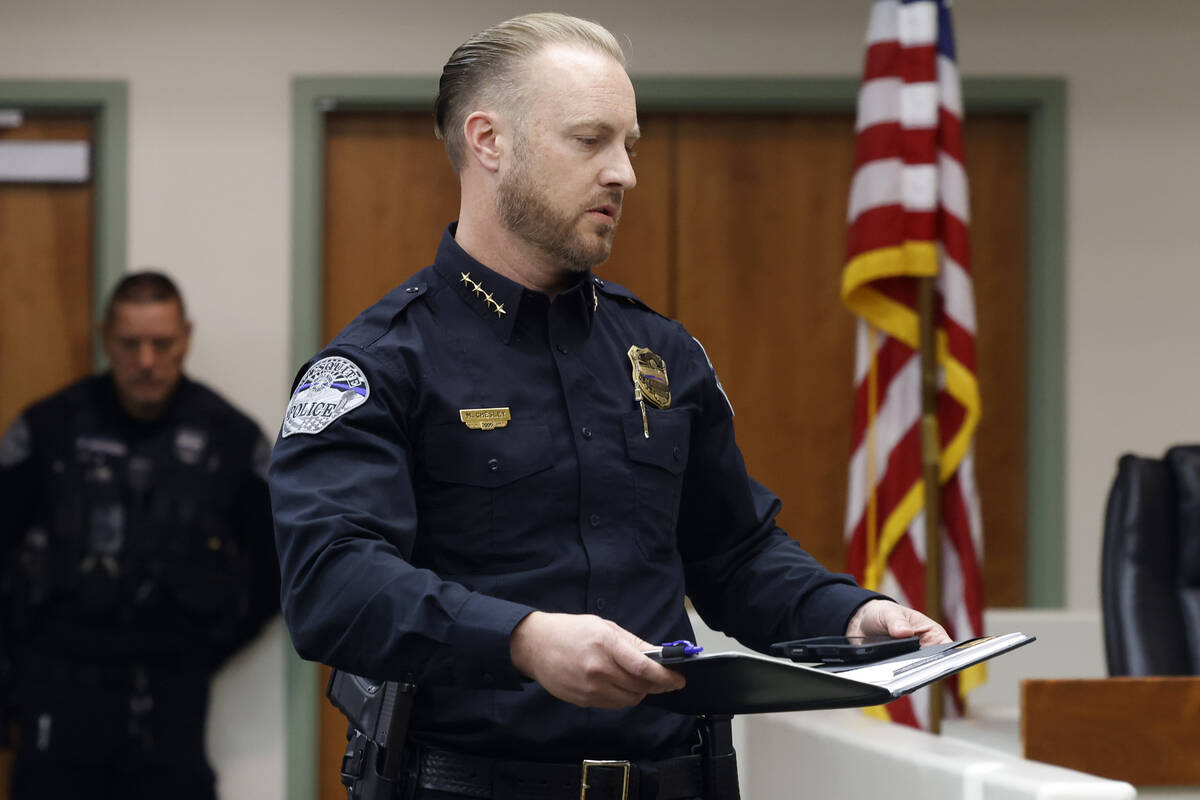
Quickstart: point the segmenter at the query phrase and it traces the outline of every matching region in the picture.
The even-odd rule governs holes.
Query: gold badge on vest
[[[459,409],[460,420],[471,430],[491,430],[506,427],[511,418],[510,408],[506,407],[498,408]]]
[[[646,348],[635,346],[630,347],[627,354],[632,366],[632,378],[634,386],[634,400],[641,408],[643,423],[643,431],[646,438],[650,437],[645,406],[645,402],[649,402],[658,408],[664,409],[670,406],[671,397],[665,362],[662,357]]]

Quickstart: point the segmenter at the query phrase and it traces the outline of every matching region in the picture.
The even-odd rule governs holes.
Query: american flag
[[[975,318],[968,235],[968,193],[964,162],[961,91],[947,0],[876,0],[870,17],[863,82],[859,93],[856,126],[856,168],[850,192],[846,262],[841,296],[858,318],[853,439],[845,536],[848,568],[862,584],[925,611],[925,521],[921,456],[921,366],[918,352],[917,277],[936,276],[936,340],[939,381],[937,413],[940,438],[942,594],[941,621],[955,640],[982,634],[982,528],[973,471],[972,437],[981,414],[975,358]],[[917,693],[877,709],[880,716],[919,727],[929,727],[928,706]],[[944,682],[959,712],[964,693],[985,678],[981,666]]]

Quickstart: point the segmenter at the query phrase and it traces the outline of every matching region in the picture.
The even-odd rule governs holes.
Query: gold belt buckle
[[[590,768],[619,768],[623,770],[621,800],[627,800],[630,774],[630,760],[590,760],[584,759],[582,763],[582,771],[580,800],[587,800],[587,794],[589,789],[588,780],[588,772]]]

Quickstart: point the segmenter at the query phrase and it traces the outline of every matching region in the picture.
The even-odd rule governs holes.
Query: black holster
[[[347,748],[341,764],[341,782],[346,786],[348,800],[395,800],[400,797],[401,776],[398,771],[394,773],[383,766],[387,756],[377,743],[350,725],[347,734]]]
[[[347,748],[341,765],[341,779],[347,790],[349,800],[393,800],[404,796],[399,790],[403,786],[402,775],[405,742],[415,687],[411,682],[373,681],[338,670],[333,670],[326,692],[333,705],[346,715],[350,723],[347,735]]]
[[[705,793],[705,800],[740,800],[737,766],[732,737],[731,715],[714,715],[699,715],[699,728],[702,750]]]

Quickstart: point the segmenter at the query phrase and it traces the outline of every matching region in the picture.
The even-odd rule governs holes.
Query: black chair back
[[[1101,589],[1106,652],[1110,676],[1175,675],[1200,675],[1200,446],[1179,446],[1171,448],[1161,460],[1126,454],[1120,459],[1106,509],[1101,575]]]

